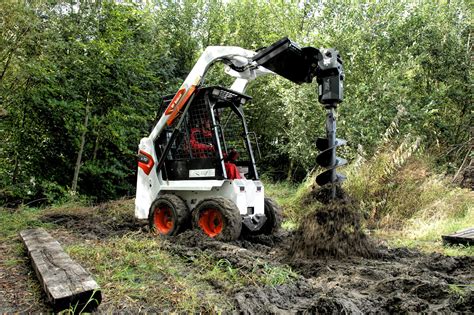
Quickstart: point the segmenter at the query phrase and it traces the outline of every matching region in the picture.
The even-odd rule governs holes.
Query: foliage
[[[422,153],[414,153],[418,145],[417,140],[406,139],[398,146],[393,146],[386,144],[379,149],[374,156],[366,160],[362,157],[358,158],[358,163],[353,163],[347,170],[348,180],[344,187],[347,191],[358,203],[361,210],[368,219],[368,227],[373,228],[392,228],[401,229],[408,224],[413,228],[421,233],[434,233],[431,238],[439,237],[443,233],[450,233],[473,224],[472,219],[474,212],[474,195],[470,190],[454,187],[448,178],[434,172],[426,155]],[[420,223],[419,228],[415,229],[413,227],[416,222]],[[429,225],[423,227],[424,223]]]
[[[470,149],[472,113],[472,68],[470,62],[470,8],[465,1],[411,3],[382,1],[360,4],[247,0],[243,1],[200,0],[186,1],[157,0],[146,4],[103,2],[77,2],[57,1],[21,2],[1,1],[0,77],[0,199],[8,205],[34,201],[53,201],[67,197],[76,189],[74,175],[77,170],[77,192],[98,201],[134,194],[136,165],[135,156],[139,139],[149,131],[162,95],[174,93],[191,68],[200,52],[208,45],[235,45],[255,50],[287,36],[304,46],[335,47],[341,52],[346,67],[345,102],[340,105],[338,135],[349,140],[349,145],[340,149],[340,155],[350,159],[356,158],[358,148],[371,157],[384,140],[382,134],[396,119],[398,132],[391,139],[395,147],[415,138],[445,171],[454,172]],[[262,172],[274,179],[302,180],[315,166],[315,137],[324,134],[324,110],[317,104],[315,84],[297,86],[281,78],[265,77],[250,84],[247,93],[255,99],[245,108],[249,127],[258,134],[262,157],[259,162]],[[208,83],[230,83],[218,67],[209,76]]]

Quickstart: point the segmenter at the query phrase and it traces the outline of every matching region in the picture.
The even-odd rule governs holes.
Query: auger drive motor
[[[301,48],[286,37],[269,46],[256,52],[237,47],[217,46],[207,47],[175,95],[164,97],[158,111],[159,119],[148,136],[140,140],[138,155],[138,172],[135,206],[135,216],[140,219],[148,219],[151,228],[161,235],[174,235],[188,228],[199,229],[210,237],[224,241],[237,239],[242,232],[253,234],[272,234],[280,227],[281,213],[277,204],[265,196],[264,186],[259,178],[252,144],[258,147],[257,136],[248,129],[243,109],[252,98],[244,93],[248,82],[262,75],[276,74],[286,78],[297,84],[310,83],[317,77],[319,100],[328,111],[326,127],[328,137],[317,139],[317,147],[322,151],[316,162],[328,169],[317,177],[317,184],[334,186],[344,178],[335,172],[335,168],[345,162],[335,156],[335,149],[344,142],[335,137],[335,109],[342,100],[344,75],[341,58],[335,49]],[[205,86],[205,76],[211,66],[219,61],[225,64],[225,72],[236,79],[230,87],[214,86]]]

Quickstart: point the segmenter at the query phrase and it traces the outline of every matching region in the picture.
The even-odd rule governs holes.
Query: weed
[[[443,243],[438,235],[432,239],[416,239],[405,234],[405,231],[391,230],[380,230],[374,233],[378,237],[385,239],[390,247],[403,247],[416,249],[426,253],[431,253],[435,252],[450,256],[474,256],[474,246],[454,245],[447,245]]]
[[[98,291],[96,288],[91,294],[91,295],[82,308],[79,311],[79,301],[77,301],[74,305],[70,305],[69,308],[59,312],[58,314],[63,315],[86,314],[84,312],[88,306],[92,303],[93,303],[98,306],[99,302],[97,299],[93,298]]]
[[[261,278],[261,282],[267,285],[274,286],[281,285],[289,283],[298,278],[298,274],[293,271],[289,266],[272,266],[268,264],[263,264],[263,275]]]
[[[291,282],[298,277],[298,274],[292,270],[289,266],[283,265],[274,265],[261,261],[257,259],[250,269],[244,269],[235,267],[228,259],[221,259],[216,262],[212,256],[202,254],[194,263],[197,267],[203,270],[208,270],[202,275],[202,279],[220,287],[227,292],[231,292],[234,290],[244,288],[252,285],[257,286],[265,285],[274,286],[286,284]]]
[[[464,285],[454,284],[450,284],[448,285],[449,293],[457,299],[457,303],[462,303],[464,300],[467,293],[466,293],[465,289],[462,289],[466,286]]]

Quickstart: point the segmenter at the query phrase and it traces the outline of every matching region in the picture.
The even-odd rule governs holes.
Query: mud
[[[389,249],[380,245],[376,248],[378,255],[367,258],[352,256],[339,259],[332,257],[305,259],[295,259],[288,256],[287,251],[292,245],[291,235],[283,234],[267,238],[271,246],[243,239],[228,243],[217,242],[192,231],[188,231],[164,242],[163,248],[190,260],[203,253],[218,260],[224,258],[241,271],[255,273],[262,272],[263,265],[282,266],[290,266],[299,276],[285,284],[273,286],[265,285],[256,285],[244,288],[238,288],[225,294],[233,296],[236,309],[240,312],[249,314],[272,313],[347,313],[356,314],[372,312],[446,312],[473,312],[474,257],[448,257],[437,254],[426,255],[407,249]],[[462,289],[462,294],[453,290],[452,285]]]
[[[41,218],[42,221],[59,225],[64,227],[69,230],[81,235],[82,238],[95,240],[107,238],[115,236],[121,236],[131,232],[144,231],[148,231],[147,222],[141,220],[137,220],[133,215],[133,203],[127,200],[122,201],[117,201],[113,203],[105,203],[94,207],[67,209],[58,209],[55,211],[51,211],[45,214]],[[122,211],[126,209],[129,211]]]
[[[245,274],[259,274],[264,275],[269,266],[274,267],[290,268],[297,274],[280,285],[257,283],[244,287],[224,285],[217,281],[209,280],[213,289],[232,301],[236,312],[248,314],[274,313],[278,314],[299,313],[402,313],[411,312],[472,313],[474,302],[474,257],[448,257],[437,254],[428,255],[404,248],[389,249],[379,243],[371,242],[369,247],[362,246],[356,250],[358,242],[367,238],[361,235],[352,239],[350,235],[360,230],[360,218],[344,213],[344,207],[335,207],[307,218],[303,225],[320,224],[342,220],[341,227],[333,225],[330,230],[348,232],[344,237],[338,237],[337,241],[324,240],[327,234],[316,232],[309,239],[302,230],[291,233],[284,231],[272,236],[244,236],[233,242],[219,242],[195,231],[189,230],[174,237],[160,238],[159,245],[165,250],[185,261],[189,261],[190,272],[198,272],[192,262],[203,255],[217,261],[224,259],[234,268]],[[49,213],[42,219],[64,226],[81,238],[101,239],[140,231],[147,232],[146,222],[139,222],[134,219],[131,205],[128,213],[118,214],[108,207],[97,207],[92,211],[80,211],[64,213]],[[343,247],[335,252],[335,246],[319,245],[329,243]],[[352,225],[356,230],[344,230]],[[347,255],[350,250],[358,255]],[[344,246],[345,241],[350,245]]]

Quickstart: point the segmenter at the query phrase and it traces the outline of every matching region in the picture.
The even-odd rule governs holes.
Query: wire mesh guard
[[[214,111],[218,128],[219,140],[221,144],[224,157],[228,156],[232,151],[236,151],[239,155],[238,159],[244,161],[250,160],[246,146],[244,129],[241,118],[229,107],[223,107],[225,108],[215,109]]]
[[[211,112],[206,100],[204,93],[196,96],[187,113],[179,129],[179,133],[171,147],[167,157],[168,160],[181,160],[211,158],[218,158],[218,147],[214,134],[216,129],[222,155],[226,159],[231,151],[235,151],[239,154],[233,158],[246,161],[250,159],[246,148],[245,135],[242,120],[230,107],[221,107],[214,109],[214,123],[211,116]],[[175,120],[162,137],[160,141],[160,147],[164,148],[170,140],[173,129],[177,126],[178,120]]]

